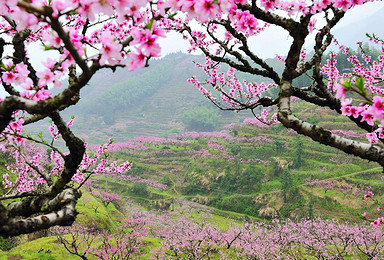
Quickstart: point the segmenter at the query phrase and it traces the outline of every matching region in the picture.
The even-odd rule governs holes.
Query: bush
[[[0,250],[4,251],[8,251],[15,247],[16,245],[14,241],[14,238],[4,238],[0,236]]]
[[[191,131],[213,131],[217,126],[220,119],[220,115],[218,114],[217,110],[205,107],[198,107],[194,109],[187,112],[182,115],[182,121],[187,129]]]
[[[170,175],[166,175],[162,178],[164,179],[160,182],[163,184],[168,185],[166,186],[170,187],[174,184],[173,183],[171,179]]]
[[[139,182],[135,182],[131,188],[131,192],[135,194],[136,195],[143,197],[147,197],[149,196],[149,192],[146,184],[144,183]]]
[[[232,211],[242,213],[258,217],[258,211],[261,205],[257,204],[251,199],[253,198],[236,195],[235,196],[225,197],[221,200],[216,201],[216,207],[223,210]]]
[[[264,176],[260,169],[250,164],[245,170],[235,169],[236,173],[233,169],[228,168],[226,169],[227,173],[223,176],[216,182],[211,184],[211,188],[214,190],[224,191],[228,193],[235,193],[248,194],[256,192],[261,189],[261,180]]]
[[[303,210],[305,205],[305,200],[304,198],[300,198],[293,203],[288,203],[284,204],[284,206],[280,209],[280,213],[281,217],[285,218],[289,218],[292,217],[290,213],[297,209]]]

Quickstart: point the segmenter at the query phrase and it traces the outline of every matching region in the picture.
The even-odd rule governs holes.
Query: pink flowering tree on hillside
[[[79,189],[92,174],[103,173],[123,173],[130,168],[130,163],[110,164],[103,156],[104,146],[93,156],[86,154],[86,143],[74,135],[70,128],[73,121],[65,122],[59,112],[79,102],[81,90],[99,69],[109,69],[113,71],[118,67],[125,67],[130,71],[146,66],[149,59],[161,55],[157,39],[164,36],[162,17],[166,17],[167,6],[156,1],[110,0],[105,1],[91,0],[84,1],[66,0],[37,0],[25,1],[24,0],[0,1],[0,75],[3,95],[0,101],[0,150],[15,158],[9,162],[8,170],[1,175],[3,188],[0,194],[0,235],[11,236],[48,228],[55,225],[71,225],[76,217],[75,203],[81,195]],[[42,135],[27,135],[23,129],[25,125],[34,123],[48,117],[52,122],[49,132],[53,141],[45,141]],[[46,55],[41,55],[41,60],[31,60],[31,56],[38,48],[46,50]],[[42,146],[42,151],[36,149],[32,155],[28,151],[31,142]],[[60,150],[56,144],[56,138],[64,141],[67,150]],[[46,149],[51,150],[50,159],[46,158]]]
[[[117,229],[112,232],[109,230],[101,230],[94,226],[88,226],[74,225],[68,228],[61,227],[53,230],[53,233],[57,236],[58,240],[70,254],[75,255],[83,259],[88,259],[88,256],[92,256],[97,259],[131,259],[140,254],[144,245],[143,239],[147,236],[147,229],[146,225],[147,219],[139,217],[124,219]]]
[[[100,199],[104,206],[107,207],[111,202],[120,201],[121,201],[121,197],[117,194],[111,192],[107,192],[99,190],[96,190],[89,192],[97,198]]]
[[[337,57],[332,54],[325,64],[321,64],[321,58],[334,40],[332,30],[342,19],[346,12],[357,5],[365,4],[367,0],[325,0],[297,1],[263,0],[259,1],[243,0],[236,0],[224,7],[216,5],[214,1],[209,0],[199,1],[189,1],[187,6],[183,0],[174,0],[171,5],[173,9],[183,11],[190,14],[189,18],[196,16],[200,26],[189,25],[189,20],[185,20],[185,26],[181,28],[173,27],[191,41],[191,51],[200,50],[206,55],[206,63],[196,65],[205,71],[207,78],[203,81],[194,76],[188,81],[218,107],[224,110],[251,110],[257,118],[267,124],[278,121],[286,127],[323,144],[337,148],[347,153],[384,165],[384,148],[376,143],[383,140],[382,128],[384,101],[382,96],[383,92],[380,86],[383,79],[384,55],[380,55],[376,61],[363,54],[364,59],[360,60],[352,55],[348,58],[353,68],[350,74],[341,73],[336,67]],[[354,141],[317,125],[312,124],[296,116],[290,101],[298,98],[305,102],[345,115],[360,128],[369,133],[367,142]],[[260,35],[272,27],[278,27],[288,34],[276,35],[275,41],[290,41],[289,51],[283,56],[278,57],[284,65],[283,73],[279,73],[259,56],[264,52],[262,47],[252,48]],[[267,83],[253,82],[239,79],[238,72],[265,77]],[[309,76],[311,82],[306,88],[293,85],[294,80],[304,75]],[[351,97],[363,96],[357,100],[365,99],[361,104],[345,97],[346,90],[354,93]],[[314,38],[315,43],[313,49],[305,50],[304,44]],[[377,43],[380,50],[384,42],[371,35],[372,41]],[[268,92],[276,87],[279,95],[272,97],[268,96]],[[271,115],[265,112],[274,107],[278,113]],[[220,63],[230,67],[225,71],[220,70]],[[341,50],[348,56],[348,49],[340,45]],[[268,108],[258,115],[258,108]],[[307,56],[306,51],[313,54]]]

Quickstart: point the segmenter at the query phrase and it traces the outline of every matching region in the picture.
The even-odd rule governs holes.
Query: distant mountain
[[[382,20],[384,16],[384,7],[379,9],[374,13],[366,18],[347,25],[342,27],[336,27],[336,29],[332,31],[339,43],[346,46],[351,47],[355,49],[356,43],[362,41],[367,42],[366,33],[370,34],[374,33],[384,38],[384,32]]]
[[[99,71],[81,93],[81,99],[77,106],[71,107],[65,111],[66,116],[75,115],[77,119],[74,128],[76,132],[87,133],[84,137],[92,142],[103,142],[113,135],[117,141],[123,141],[134,136],[145,135],[162,135],[174,131],[180,131],[183,127],[181,118],[184,113],[192,109],[203,106],[213,106],[195,87],[188,83],[187,79],[194,75],[203,81],[206,77],[204,72],[195,66],[193,62],[204,62],[204,57],[186,54],[180,53],[171,54],[161,59],[151,60],[149,67],[130,72],[126,69],[118,69],[113,73],[108,70]],[[223,118],[221,125],[237,122],[243,118],[252,116],[250,112],[246,112],[238,114],[216,110]]]
[[[231,123],[237,123],[248,117],[254,117],[250,111],[243,111],[236,113],[225,111],[221,111],[208,101],[195,87],[188,83],[187,79],[195,75],[203,82],[207,77],[203,71],[195,66],[194,62],[204,63],[204,56],[189,55],[181,52],[168,55],[166,57],[149,61],[151,66],[130,72],[125,68],[118,69],[114,72],[106,69],[98,72],[81,92],[81,99],[77,105],[69,108],[64,112],[67,117],[72,115],[76,116],[74,128],[76,133],[86,133],[82,135],[91,143],[100,143],[113,136],[119,143],[135,136],[148,135],[166,135],[176,131],[184,131],[183,114],[188,111],[204,106],[214,108],[221,117],[217,126],[222,127]],[[237,73],[238,79],[259,82],[270,82],[270,80],[262,77],[243,73]],[[267,59],[266,62],[281,74],[284,66],[282,62],[276,59]],[[278,89],[273,89],[274,93],[270,94],[275,96]],[[227,66],[223,65],[222,71],[226,70]]]

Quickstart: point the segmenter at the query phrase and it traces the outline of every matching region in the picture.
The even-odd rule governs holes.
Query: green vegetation
[[[59,245],[55,236],[50,237],[45,237],[34,240],[27,243],[24,243],[14,248],[8,252],[6,259],[15,259],[36,260],[57,260],[62,259],[75,260],[80,258],[73,255],[66,251],[64,247]]]
[[[148,197],[149,193],[148,188],[147,190],[147,185],[144,183],[137,182],[133,184],[131,188],[131,192],[138,196],[143,197]]]
[[[109,125],[114,124],[116,119],[116,114],[123,110],[125,110],[136,104],[137,101],[144,98],[152,93],[161,84],[163,84],[169,80],[170,74],[165,72],[172,70],[173,63],[169,61],[162,64],[162,66],[154,66],[153,70],[145,72],[135,77],[130,78],[129,80],[120,82],[108,88],[102,93],[86,100],[81,105],[82,109],[87,113],[95,113],[102,116],[105,123]]]
[[[109,207],[104,207],[100,200],[97,199],[88,193],[84,193],[81,198],[77,204],[76,208],[79,213],[77,217],[77,223],[88,225],[93,223],[101,228],[106,229],[116,227],[117,221],[121,219],[124,215],[119,211],[118,211],[112,203],[107,206]]]
[[[217,109],[209,108],[208,108],[204,106],[200,106],[202,107],[197,107],[183,114],[181,119],[183,123],[184,123],[187,130],[194,131],[211,131],[215,130],[218,125],[220,117],[220,116]]]
[[[0,250],[3,251],[8,251],[14,247],[15,247],[15,240],[12,238],[6,238],[0,237]]]
[[[298,218],[303,217],[334,217],[351,220],[357,220],[349,214],[367,206],[361,202],[361,195],[352,195],[352,191],[344,194],[339,191],[345,181],[350,183],[354,190],[361,189],[360,193],[370,186],[380,190],[381,176],[369,172],[367,178],[362,178],[363,173],[378,166],[360,159],[342,154],[336,150],[313,142],[305,138],[295,135],[278,125],[265,129],[250,125],[235,126],[231,132],[233,137],[219,138],[207,138],[203,137],[158,143],[145,143],[146,150],[122,150],[112,154],[115,159],[120,160],[128,158],[135,163],[130,175],[155,180],[168,186],[167,190],[161,192],[135,184],[125,187],[111,186],[149,207],[154,204],[153,200],[176,198],[183,196],[200,203],[214,207],[219,210],[237,212],[258,217],[266,208],[275,210],[280,217]],[[304,116],[308,115],[325,126],[334,123],[344,122],[344,118],[317,110],[312,106],[305,106],[300,102],[294,104],[294,110]],[[319,193],[318,188],[309,190],[307,180],[335,180],[334,188],[325,193]],[[328,203],[324,202],[336,194],[340,198]]]

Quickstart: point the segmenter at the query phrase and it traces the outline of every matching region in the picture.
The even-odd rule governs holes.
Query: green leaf
[[[153,18],[147,25],[147,29],[151,30],[153,26],[154,20]]]
[[[344,78],[343,83],[340,84],[345,88],[348,89],[352,88],[351,87],[351,83],[350,79],[345,79]]]
[[[177,12],[175,12],[171,14],[170,13],[169,18],[172,18],[176,16],[177,14]]]
[[[50,47],[50,46],[43,45],[45,51],[53,50],[57,50],[53,47]]]
[[[362,76],[356,79],[356,86],[360,93],[364,93],[365,92],[364,83],[364,79]]]

